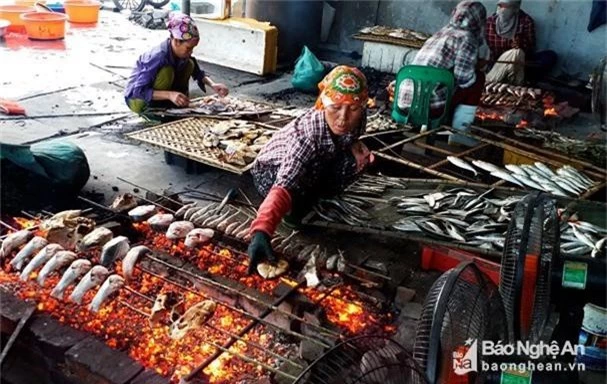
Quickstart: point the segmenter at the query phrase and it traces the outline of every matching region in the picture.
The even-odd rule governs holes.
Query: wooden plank
[[[239,18],[232,18],[224,20],[210,20],[194,16],[198,27],[202,32],[200,38],[200,43],[194,50],[194,54],[198,59],[215,64],[259,75],[264,75],[276,72],[277,54],[277,45],[278,31],[276,27],[253,19]]]

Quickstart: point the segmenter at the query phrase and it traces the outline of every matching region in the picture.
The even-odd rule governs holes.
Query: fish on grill
[[[35,236],[23,247],[11,261],[10,264],[15,270],[20,271],[23,267],[25,263],[47,245],[48,245],[48,241],[44,237]]]
[[[172,223],[171,223],[165,234],[168,239],[173,240],[181,239],[186,237],[188,233],[194,229],[194,224],[188,221],[177,221]]]
[[[10,233],[2,242],[0,249],[0,260],[2,260],[10,255],[13,251],[17,249],[31,240],[34,236],[33,232],[26,230],[21,230],[16,232]]]
[[[30,277],[31,273],[48,262],[57,252],[65,250],[62,246],[58,244],[49,244],[38,252],[34,258],[27,264],[20,275],[20,280],[27,281]]]
[[[37,281],[40,286],[44,286],[44,283],[50,274],[58,270],[71,264],[75,260],[77,259],[77,255],[73,252],[69,251],[59,251],[46,263],[40,272],[38,276]]]
[[[85,236],[79,241],[77,243],[77,249],[81,252],[87,251],[97,247],[101,247],[111,240],[112,240],[113,236],[113,232],[109,229],[105,227],[97,227],[91,232]]]
[[[124,277],[127,281],[132,280],[135,267],[136,263],[142,255],[151,254],[153,253],[149,248],[143,245],[139,245],[134,247],[129,250],[125,256],[122,261],[122,272]]]
[[[169,336],[175,340],[181,339],[189,332],[193,330],[200,329],[213,315],[218,305],[213,300],[205,300],[191,307],[179,318],[170,325],[169,330]]]
[[[102,249],[100,260],[101,265],[109,268],[113,265],[116,260],[120,260],[126,255],[128,251],[130,246],[128,238],[124,236],[120,236],[115,238],[114,238],[105,244]]]
[[[115,198],[109,208],[114,211],[119,213],[129,211],[137,207],[138,204],[135,196],[129,193],[124,193]]]
[[[470,164],[463,160],[457,157],[452,156],[448,156],[446,159],[451,163],[460,168],[465,169],[471,172],[476,176],[477,175],[477,171]]]
[[[80,305],[85,294],[90,290],[102,284],[106,279],[109,274],[108,269],[101,265],[96,265],[91,268],[87,273],[80,281],[70,296],[71,301]]]
[[[78,259],[73,262],[64,273],[62,277],[58,283],[51,292],[51,296],[59,300],[63,299],[64,292],[66,288],[75,283],[77,279],[78,279],[88,272],[91,268],[92,264],[89,260],[83,259]]]
[[[44,220],[40,224],[40,230],[48,231],[54,228],[62,228],[67,226],[71,227],[75,225],[75,220],[81,216],[82,212],[81,210],[65,210],[67,211],[62,211]]]
[[[257,265],[257,271],[262,278],[267,279],[273,279],[278,277],[282,275],[287,271],[289,267],[289,263],[283,259],[279,259],[276,263],[262,262]]]
[[[153,230],[157,232],[165,232],[174,220],[174,216],[171,214],[158,213],[148,219],[147,221],[151,228]]]
[[[156,213],[157,207],[153,205],[142,205],[134,208],[128,211],[128,216],[135,222],[141,222],[146,220]]]
[[[105,281],[99,290],[94,297],[89,306],[89,310],[93,312],[97,313],[105,301],[120,290],[124,285],[124,278],[116,274],[109,276]]]
[[[184,204],[183,206],[176,211],[175,216],[176,218],[180,219],[184,218],[185,213],[190,209],[197,208],[199,208],[195,201],[190,203]]]
[[[174,312],[176,306],[183,302],[180,298],[179,295],[174,292],[167,292],[158,294],[155,300],[148,319],[150,324],[153,325],[161,321],[161,319],[169,313],[169,311]],[[175,321],[176,319],[172,320]]]
[[[211,241],[215,234],[214,230],[207,228],[196,228],[188,232],[184,241],[184,245],[189,248],[194,248],[203,245],[207,244]]]

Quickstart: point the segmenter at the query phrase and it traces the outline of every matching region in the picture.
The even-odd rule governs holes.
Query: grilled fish
[[[187,233],[186,238],[185,237],[184,245],[189,248],[194,248],[209,243],[215,234],[214,230],[207,228],[196,228]]]
[[[133,247],[129,250],[125,256],[122,261],[122,271],[123,275],[127,281],[131,280],[133,276],[134,269],[139,257],[145,254],[151,254],[153,253],[148,247],[141,245]]]
[[[273,279],[283,274],[287,271],[289,267],[289,263],[285,260],[281,259],[276,262],[276,264],[268,263],[259,263],[257,266],[257,270],[260,276],[266,279]]]
[[[91,289],[98,286],[103,283],[106,278],[109,274],[109,272],[105,266],[97,265],[91,268],[86,275],[82,278],[70,296],[70,300],[80,305],[85,294]]]
[[[115,198],[114,202],[110,205],[110,209],[116,212],[125,212],[130,210],[138,206],[137,199],[132,194],[128,193],[124,193]]]
[[[156,212],[157,208],[153,205],[142,205],[136,207],[132,209],[128,212],[128,216],[135,222],[140,222],[144,221],[150,217]]]
[[[172,292],[158,294],[155,300],[148,320],[149,320],[150,326],[160,321],[164,315],[168,313],[169,309],[174,309],[180,302],[180,298],[176,293]],[[177,319],[172,320],[176,321]]]
[[[183,338],[189,331],[201,328],[213,315],[218,305],[213,301],[209,300],[205,300],[191,307],[178,319],[169,326],[169,336],[175,340]]]
[[[167,230],[170,225],[174,220],[174,216],[171,214],[166,214],[158,213],[148,219],[147,221],[151,228],[155,231],[159,232],[163,232]]]
[[[91,269],[92,265],[90,261],[85,259],[78,259],[73,262],[70,266],[64,273],[62,277],[58,283],[51,292],[51,296],[56,298],[59,300],[63,299],[64,292],[66,288],[76,282],[77,279],[81,277]]]
[[[185,204],[175,212],[175,217],[180,219],[184,217],[185,214],[189,209],[198,207],[196,206],[198,205],[194,202],[186,204]]]
[[[452,156],[448,156],[447,159],[449,162],[458,167],[473,172],[475,176],[477,175],[477,171],[469,164],[465,161],[457,157]]]
[[[29,278],[31,273],[39,267],[45,264],[58,252],[64,250],[64,248],[58,244],[49,244],[38,252],[36,256],[28,263],[20,275],[20,279],[23,281],[27,281]]]
[[[50,274],[70,264],[77,259],[77,255],[70,251],[59,251],[46,263],[40,272],[38,276],[37,281],[40,286],[44,286],[44,283]]]
[[[224,232],[228,225],[234,222],[238,215],[240,215],[240,210],[237,210],[234,214],[219,222],[216,226],[217,230]]]
[[[0,248],[0,260],[4,259],[4,258],[9,256],[12,252],[21,246],[25,244],[35,236],[31,231],[27,230],[19,230],[21,231],[14,232],[10,234],[4,239]]]
[[[92,301],[89,306],[89,310],[93,312],[98,312],[102,304],[112,295],[117,292],[122,288],[124,284],[124,279],[120,276],[116,274],[109,276],[105,281],[99,290],[94,297]]]
[[[11,261],[10,264],[15,270],[20,271],[28,260],[36,254],[47,245],[48,245],[48,241],[44,238],[37,236],[35,236],[23,247]]]
[[[65,210],[67,211],[62,211],[54,215],[47,219],[43,220],[40,224],[40,229],[47,231],[54,228],[60,228],[65,227],[66,223],[70,223],[78,218],[82,214],[82,210]]]
[[[103,246],[113,238],[113,234],[111,230],[105,227],[97,227],[78,242],[77,249],[81,252],[83,252],[94,248]]]
[[[100,259],[100,263],[106,267],[110,267],[116,260],[121,259],[126,255],[129,249],[129,240],[124,236],[121,236],[114,238],[108,242],[103,246]]]
[[[188,221],[177,221],[172,223],[171,223],[165,234],[168,239],[173,240],[181,239],[186,237],[188,233],[194,229],[194,224]]]
[[[231,235],[234,230],[241,225],[242,225],[242,222],[236,221],[234,222],[229,224],[226,228],[224,232],[227,235]]]

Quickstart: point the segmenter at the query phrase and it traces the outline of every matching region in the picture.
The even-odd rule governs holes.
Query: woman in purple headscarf
[[[192,52],[199,42],[199,31],[193,20],[188,16],[180,13],[171,15],[167,26],[171,36],[158,46],[140,56],[125,90],[125,100],[130,109],[137,113],[141,113],[150,107],[160,107],[171,108],[189,106],[189,78],[194,79],[202,90],[206,92],[206,86],[210,87],[221,96],[226,96],[230,90],[223,84],[213,82],[198,65],[196,59],[192,56]]]

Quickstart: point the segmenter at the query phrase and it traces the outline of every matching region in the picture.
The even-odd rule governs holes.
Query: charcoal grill
[[[156,249],[153,255],[148,256],[135,267],[142,276],[149,276],[169,285],[179,292],[194,295],[202,300],[211,299],[230,313],[247,319],[247,325],[238,330],[226,329],[215,323],[207,323],[204,327],[209,331],[222,337],[216,340],[199,340],[211,348],[213,352],[203,361],[191,370],[183,379],[190,380],[200,377],[201,373],[223,356],[231,356],[251,367],[251,373],[257,367],[286,380],[295,381],[298,373],[305,369],[305,364],[292,358],[276,347],[265,345],[249,338],[252,331],[264,333],[273,330],[294,340],[305,341],[325,350],[331,347],[347,333],[343,330],[306,319],[301,314],[286,310],[281,304],[297,295],[301,295],[305,281],[295,281],[281,294],[271,300],[263,297],[257,292],[200,271],[192,266],[183,265],[183,260],[179,260]],[[146,317],[150,314],[145,310],[155,298],[130,287],[124,287],[125,294],[115,300],[116,304],[130,311],[136,317]],[[246,266],[247,255],[234,243],[219,241],[207,250],[209,255],[225,258],[227,264]],[[346,305],[356,305],[350,298],[334,296],[338,287],[336,286],[315,297],[309,305],[313,307],[321,307],[329,300],[337,300]],[[82,200],[94,206],[87,213],[100,221],[108,222],[120,217],[103,206],[86,199]],[[258,350],[266,357],[262,358],[234,348],[236,343],[247,346],[247,351]],[[52,212],[33,213],[24,211],[24,215],[30,218],[47,218]],[[279,318],[288,319],[288,327],[280,323]],[[170,274],[157,272],[155,267],[161,267]],[[239,304],[245,300],[250,303],[248,308]],[[257,312],[250,309],[252,304],[258,308]],[[236,302],[228,300],[229,297],[235,298]],[[228,255],[220,250],[229,250]]]

